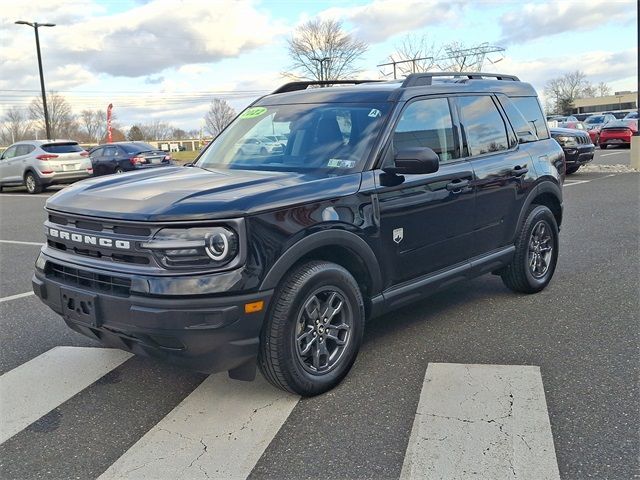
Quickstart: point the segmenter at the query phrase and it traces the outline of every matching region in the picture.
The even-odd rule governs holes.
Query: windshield
[[[235,121],[214,140],[197,162],[197,166],[204,168],[291,171],[308,172],[312,170],[340,174],[356,171],[363,168],[383,120],[389,109],[389,104],[355,104],[331,103],[327,104],[302,104],[250,107],[237,117]]]
[[[603,123],[604,121],[604,116],[592,116],[590,117],[589,117],[583,122],[588,124]]]

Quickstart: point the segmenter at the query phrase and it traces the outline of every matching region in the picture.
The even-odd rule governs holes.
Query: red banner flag
[[[111,102],[108,106],[107,111],[107,143],[112,143],[112,130],[111,121],[113,104],[112,106]]]

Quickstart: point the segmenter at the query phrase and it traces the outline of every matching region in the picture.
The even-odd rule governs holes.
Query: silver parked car
[[[8,147],[0,157],[0,190],[4,187],[25,185],[28,192],[32,194],[39,193],[49,185],[70,183],[91,176],[93,172],[92,164],[88,153],[77,142],[69,140],[33,140],[17,142]]]

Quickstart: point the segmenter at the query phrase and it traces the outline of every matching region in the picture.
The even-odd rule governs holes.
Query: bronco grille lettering
[[[50,237],[57,238],[64,240],[68,240],[77,243],[96,246],[97,245],[108,248],[113,248],[125,250],[129,250],[131,247],[130,241],[124,240],[114,240],[109,238],[68,232],[54,228],[49,228],[48,233]]]

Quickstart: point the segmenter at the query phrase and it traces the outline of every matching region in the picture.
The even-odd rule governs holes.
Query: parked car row
[[[629,112],[621,121],[612,113],[592,114],[581,120],[577,117],[582,114],[566,116],[554,115],[546,117],[550,128],[561,128],[579,130],[587,132],[592,143],[604,149],[611,145],[630,145],[630,138],[637,130],[638,112]],[[601,137],[604,130],[605,136]]]
[[[0,157],[0,188],[12,186],[25,186],[28,192],[32,194],[39,193],[51,185],[71,183],[92,176],[123,173],[128,171],[167,166],[172,164],[171,156],[143,142],[120,142],[97,146],[88,151],[82,148],[75,140],[32,140],[14,143],[5,150]]]

